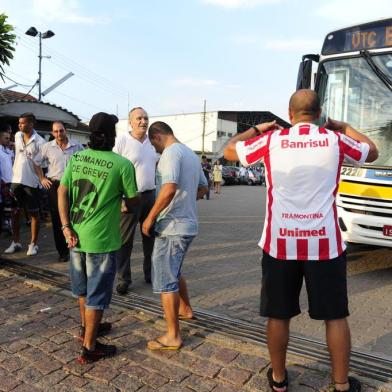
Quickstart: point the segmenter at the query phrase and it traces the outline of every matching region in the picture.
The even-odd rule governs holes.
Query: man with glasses
[[[60,262],[67,262],[69,259],[69,250],[64,238],[61,228],[61,224],[58,211],[57,192],[61,178],[64,172],[65,168],[71,157],[74,153],[83,149],[81,144],[68,138],[65,126],[61,121],[55,121],[52,125],[52,132],[53,140],[43,145],[35,160],[36,165],[36,171],[42,185],[48,192],[53,234],[56,248],[58,252]],[[48,163],[46,178],[41,168],[43,162]]]

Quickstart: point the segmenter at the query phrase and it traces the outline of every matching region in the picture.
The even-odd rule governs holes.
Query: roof
[[[10,90],[1,90],[0,88],[0,104],[4,103],[5,102],[17,100],[34,101],[39,101],[33,96],[28,94]]]
[[[81,122],[81,119],[74,113],[60,106],[51,103],[39,101],[34,97],[30,95],[10,90],[0,90],[0,117],[3,115],[13,117],[17,117],[22,113],[27,112],[31,112],[36,116],[37,120],[50,121],[60,120],[67,124],[71,125],[75,127]]]

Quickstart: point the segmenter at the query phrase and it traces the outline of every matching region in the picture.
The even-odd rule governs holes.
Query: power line
[[[57,91],[53,91],[54,94],[58,94],[66,97],[73,100],[89,106],[98,110],[102,111],[106,111],[108,109],[104,109],[100,107],[94,105],[86,102],[74,97],[64,93]]]
[[[101,76],[76,62],[68,58],[56,50],[45,44],[45,51],[53,52],[55,56],[62,62],[63,65],[57,64],[57,60],[52,61],[58,66],[64,68],[64,64],[72,68],[77,72],[81,74],[80,78],[83,79],[83,76],[91,83],[98,85],[101,88],[103,88],[113,94],[118,94],[123,97],[123,96],[129,94],[126,90],[112,86],[116,86],[113,82],[106,78]],[[30,41],[22,35],[16,35],[19,39],[22,46],[32,51],[36,51],[32,47]],[[66,69],[68,72],[69,70],[67,67]],[[15,29],[19,31],[21,29]]]
[[[36,81],[33,85],[26,85],[16,81],[10,78],[5,75],[3,75],[6,79],[18,85],[18,86],[27,87],[33,87],[36,85]]]
[[[202,135],[199,135],[195,137],[184,142],[183,143],[185,144],[193,141],[202,137]],[[214,130],[204,135],[205,136],[207,136],[216,132],[216,130]]]
[[[36,82],[32,80],[27,78],[24,76],[9,70],[7,70],[7,73],[9,73],[18,77],[32,83],[34,83]],[[27,86],[29,87],[32,85]]]
[[[22,100],[28,96],[38,82],[38,80],[30,89],[22,98],[19,98]]]

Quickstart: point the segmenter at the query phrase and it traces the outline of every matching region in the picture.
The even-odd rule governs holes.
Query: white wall
[[[73,129],[69,129],[68,128],[67,133],[72,140],[80,142],[82,144],[87,144],[89,140],[89,136],[88,133],[82,133],[75,131],[71,130]]]
[[[118,135],[125,132],[128,132],[128,119],[120,119],[118,123],[116,125],[116,134]]]
[[[223,155],[223,149],[229,139],[237,133],[237,122],[230,121],[221,119],[218,119],[217,122],[218,135],[217,139],[214,143],[214,144],[213,148],[215,153],[219,156]]]
[[[180,114],[165,116],[156,116],[150,117],[150,124],[156,121],[162,121],[168,124],[172,128],[175,135],[180,141],[195,151],[202,151],[203,113],[190,113],[188,114]],[[217,139],[217,112],[207,112],[206,115],[205,134],[204,147],[205,152],[213,152],[214,141]]]

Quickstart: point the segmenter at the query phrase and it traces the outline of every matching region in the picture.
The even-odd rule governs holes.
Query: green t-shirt
[[[88,253],[106,253],[117,250],[121,247],[120,226],[120,215],[121,199],[123,195],[127,198],[131,198],[137,196],[137,188],[134,167],[130,161],[111,151],[102,151],[87,149],[74,154],[69,162],[61,179],[61,184],[67,187],[70,204],[70,219],[73,230],[77,233],[79,241],[75,250]]]

